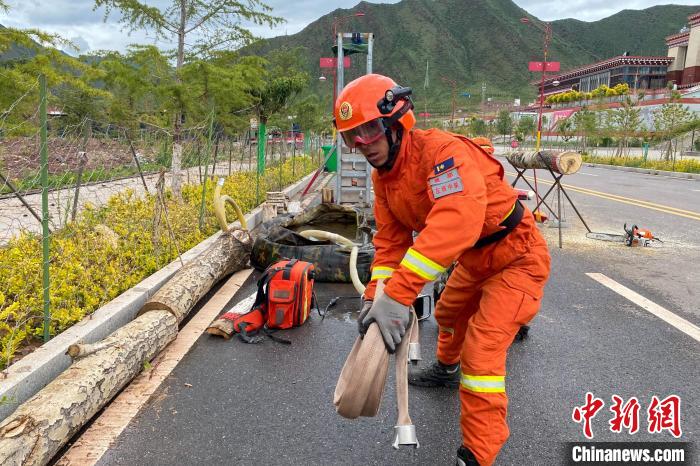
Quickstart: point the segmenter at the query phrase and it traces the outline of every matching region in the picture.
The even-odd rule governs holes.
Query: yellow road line
[[[563,187],[569,190],[627,204],[646,208],[687,218],[700,221],[700,213],[695,212],[655,203],[593,190],[562,183]],[[553,185],[553,181],[542,180],[538,180],[538,183]],[[507,172],[508,175],[517,176],[515,173]],[[533,180],[533,177],[525,177],[529,180]]]

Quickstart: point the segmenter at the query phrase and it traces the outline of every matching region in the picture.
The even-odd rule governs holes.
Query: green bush
[[[50,335],[56,335],[177,258],[177,251],[185,252],[216,232],[219,228],[212,210],[212,203],[215,180],[209,180],[207,186],[205,224],[202,231],[198,228],[202,186],[186,185],[182,187],[183,203],[174,202],[169,191],[165,193],[168,216],[168,222],[161,216],[156,219],[156,194],[138,198],[131,189],[113,196],[102,207],[86,206],[75,221],[62,229],[52,233],[50,251]],[[6,246],[0,248],[0,367],[9,366],[15,353],[23,344],[36,343],[43,333],[42,245],[40,236],[26,232],[12,239]],[[266,191],[276,191],[287,185],[311,171],[312,166],[307,157],[297,157],[294,176],[291,160],[268,169],[264,177],[259,178],[261,198]],[[256,172],[238,172],[226,179],[222,192],[232,197],[245,213],[256,206]],[[233,209],[227,205],[228,219],[236,218]],[[171,242],[168,224],[176,243]]]

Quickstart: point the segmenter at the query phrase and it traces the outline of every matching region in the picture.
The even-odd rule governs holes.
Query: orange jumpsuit
[[[516,193],[503,178],[504,171],[500,163],[467,138],[437,130],[415,130],[405,133],[393,170],[383,173],[373,171],[375,202],[374,208],[378,231],[374,238],[375,258],[372,267],[372,279],[365,292],[366,299],[373,298],[378,278],[386,280],[385,292],[395,300],[410,306],[427,281],[433,280],[453,263],[457,262],[438,303],[435,314],[439,327],[437,359],[446,364],[461,362],[461,427],[464,445],[474,453],[480,465],[491,465],[509,434],[506,418],[507,398],[505,391],[506,352],[521,325],[528,323],[538,311],[549,271],[550,259],[546,243],[537,229],[532,214],[526,209],[519,225],[500,241],[480,248],[472,248],[477,240],[501,229],[499,225],[511,212],[517,199]],[[420,232],[414,242],[412,231]]]

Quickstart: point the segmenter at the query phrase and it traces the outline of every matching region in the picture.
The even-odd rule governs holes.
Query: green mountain
[[[8,49],[0,53],[0,63],[8,62],[13,60],[30,58],[37,54],[35,51],[27,47],[13,43],[9,45]],[[0,24],[0,34],[2,34],[2,30],[7,28]],[[36,45],[39,47],[39,44]]]
[[[375,32],[374,71],[392,76],[400,83],[414,87],[419,109],[423,96],[443,102],[443,106],[451,100],[451,88],[443,78],[456,81],[457,104],[462,107],[480,103],[482,83],[486,83],[486,97],[533,97],[536,92],[531,83],[538,77],[527,71],[528,61],[542,60],[543,33],[531,25],[524,24],[519,20],[524,17],[541,24],[539,20],[509,0],[404,0],[396,4],[375,4],[362,2],[350,9],[338,9],[318,19],[297,34],[262,40],[244,49],[244,53],[264,54],[278,47],[305,46],[307,57],[307,71],[315,78],[322,73],[330,79],[317,85],[317,91],[329,93],[332,85],[332,70],[320,71],[318,58],[332,56],[333,19],[364,12],[366,16],[345,18],[338,30],[346,31]],[[549,52],[549,61],[560,61],[563,70],[624,53],[664,55],[666,51],[664,37],[677,31],[687,23],[687,16],[698,10],[697,6],[666,5],[639,11],[626,10],[602,20],[588,23],[572,19],[559,20],[552,23],[553,36]],[[364,73],[365,55],[352,55],[353,65],[346,72],[345,82]],[[425,91],[426,63],[428,67],[429,88]],[[460,95],[464,92],[472,94],[471,100]]]
[[[568,41],[576,41],[594,57],[603,59],[622,54],[626,50],[632,55],[655,55],[666,56],[665,37],[678,32],[683,27],[687,25],[687,16],[700,10],[699,6],[662,5],[648,8],[644,10],[624,10],[616,14],[598,21],[589,23],[572,19],[559,20],[552,23],[553,33]]]

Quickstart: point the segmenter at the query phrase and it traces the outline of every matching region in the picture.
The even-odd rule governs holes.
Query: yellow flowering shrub
[[[204,226],[200,232],[199,223],[202,185],[186,185],[182,187],[183,203],[175,202],[170,192],[164,192],[169,222],[162,215],[157,219],[157,196],[153,194],[143,197],[137,197],[131,189],[113,196],[101,207],[87,205],[75,221],[51,234],[49,275],[50,317],[50,335],[56,335],[177,258],[178,251],[182,254],[219,230],[212,208],[216,179],[207,182]],[[32,233],[21,233],[0,249],[0,367],[11,364],[16,351],[24,344],[35,342],[43,335],[42,243],[40,236]],[[259,179],[260,201],[264,200],[265,191],[277,191],[280,186],[286,186],[310,172],[313,168],[308,158],[299,156],[292,175],[292,160],[268,169]],[[222,192],[233,198],[245,213],[256,206],[256,172],[237,172],[226,179]],[[231,222],[236,218],[233,208],[227,205],[227,216]],[[168,226],[172,227],[172,241]]]
[[[693,159],[675,160],[677,161],[669,160],[645,159],[642,157],[628,157],[594,156],[596,155],[583,154],[582,158],[584,162],[588,162],[595,163],[618,166],[622,166],[653,169],[657,170],[670,171],[689,173],[700,173],[700,162]]]

